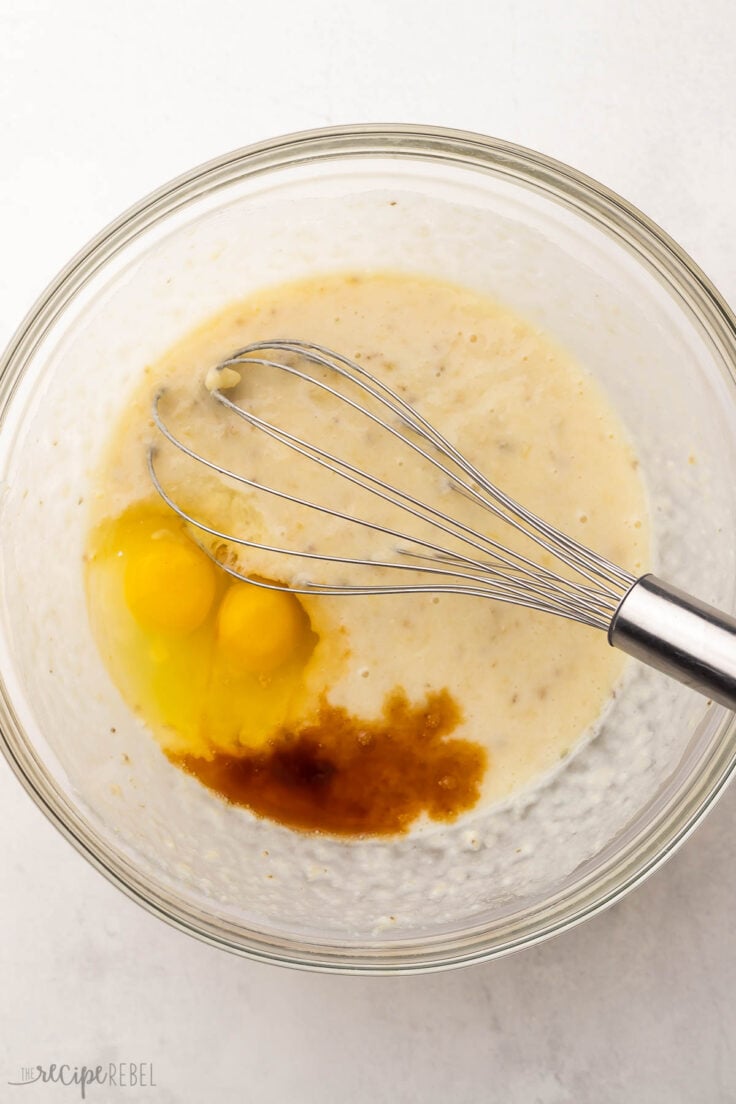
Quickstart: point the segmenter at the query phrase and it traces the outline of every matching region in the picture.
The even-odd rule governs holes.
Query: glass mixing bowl
[[[265,285],[321,271],[359,267],[414,270],[474,287],[509,305],[562,343],[602,382],[635,442],[649,486],[658,573],[725,610],[734,612],[736,528],[736,331],[732,314],[694,263],[650,221],[604,187],[537,153],[477,135],[409,126],[359,126],[289,136],[239,151],[186,174],[125,213],[75,258],[34,306],[4,355],[0,385],[0,527],[3,533],[0,623],[0,717],[5,755],[34,800],[74,845],[119,887],[162,918],[216,945],[264,960],[336,971],[385,973],[448,967],[503,954],[561,931],[612,902],[651,872],[685,837],[720,793],[735,763],[734,720],[729,712],[633,663],[613,703],[588,741],[533,793],[450,826],[429,826],[406,839],[343,842],[290,832],[225,804],[168,763],[112,686],[92,641],[85,607],[82,562],[91,476],[113,419],[147,363],[223,305]]]

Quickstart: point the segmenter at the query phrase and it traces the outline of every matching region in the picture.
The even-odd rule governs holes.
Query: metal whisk
[[[225,532],[188,512],[165,488],[157,470],[157,445],[149,446],[148,471],[159,495],[184,521],[228,548],[245,548],[278,555],[341,573],[336,583],[300,576],[287,586],[258,579],[261,584],[303,593],[330,595],[447,592],[480,596],[557,615],[606,631],[610,644],[736,710],[736,619],[722,613],[649,574],[636,578],[535,515],[496,486],[409,403],[358,363],[322,346],[295,340],[271,340],[249,344],[209,371],[206,382],[212,400],[316,468],[347,481],[365,501],[366,494],[419,529],[413,533],[391,520],[377,520],[304,495],[300,484],[291,492],[230,469],[201,454],[172,430],[162,415],[163,391],[154,398],[153,418],[158,431],[181,453],[215,474],[255,492],[265,492],[292,506],[318,512],[342,526],[360,527],[375,544],[364,557],[319,552],[311,548],[285,548]],[[557,561],[558,569],[543,564],[445,510],[311,441],[255,414],[253,394],[241,395],[241,378],[255,366],[284,374],[344,405],[351,418],[362,419],[405,447],[449,488],[494,519],[492,526],[507,525],[537,546],[541,559]],[[221,562],[219,566],[238,578],[249,579],[237,562]],[[320,426],[320,442],[330,437],[330,423]],[[367,570],[371,573],[367,582],[360,577]]]

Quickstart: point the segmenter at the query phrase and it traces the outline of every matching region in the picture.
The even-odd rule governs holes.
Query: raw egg
[[[286,723],[301,688],[304,672],[318,639],[298,596],[229,577],[195,541],[177,516],[155,503],[136,503],[118,517],[101,524],[91,540],[87,566],[87,586],[93,626],[104,658],[128,703],[154,726],[166,752],[209,758],[217,752],[232,753],[261,746],[279,725]]]

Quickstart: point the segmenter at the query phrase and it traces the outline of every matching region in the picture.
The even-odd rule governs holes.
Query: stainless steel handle
[[[611,622],[608,633],[608,643],[736,711],[736,619],[694,598],[652,575],[646,575],[639,579],[623,598]]]

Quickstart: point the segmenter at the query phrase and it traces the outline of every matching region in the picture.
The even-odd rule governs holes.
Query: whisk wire
[[[434,556],[423,556],[412,550],[409,555],[435,564],[444,563],[469,566],[480,570],[480,575],[435,566],[421,568],[425,573],[467,580],[480,585],[467,590],[461,590],[456,586],[441,589],[484,595],[554,613],[553,599],[578,621],[578,605],[562,595],[526,579],[518,585],[494,565],[455,555],[438,545],[362,519],[261,484],[239,473],[234,472],[195,452],[173,433],[162,419],[159,409],[160,393],[155,401],[153,411],[155,424],[165,438],[181,452],[219,474],[257,491],[264,491],[297,505],[307,507],[341,520],[362,525],[384,534],[413,542],[433,552]],[[170,497],[160,481],[155,465],[156,450],[152,446],[148,452],[148,469],[153,485],[164,501],[188,523],[220,541],[271,553],[294,556],[304,559],[362,567],[415,571],[415,565],[393,561],[351,558],[283,548],[254,541],[212,527],[192,515]],[[283,587],[305,593],[317,592],[325,594],[372,593],[419,591],[427,592],[440,589],[435,583],[432,587],[416,585],[388,587],[384,584],[360,587],[329,587],[315,582],[301,588],[295,586]],[[243,578],[242,573],[222,564],[232,574]],[[605,622],[601,619],[590,622],[602,627]],[[535,595],[539,596],[534,602],[528,600]]]
[[[329,471],[339,471],[347,481],[402,509],[418,519],[428,523],[474,548],[487,554],[490,550],[496,561],[507,570],[518,572],[527,577],[528,585],[536,587],[540,584],[540,576],[557,582],[559,576],[518,553],[512,551],[486,535],[478,533],[468,526],[348,462],[277,427],[237,405],[219,392],[218,401],[253,426],[263,430],[266,434]],[[418,539],[352,515],[346,515],[320,505],[285,495],[291,501],[381,532],[407,540],[440,553],[448,551],[432,543]],[[569,588],[588,598],[595,599],[599,592],[566,579]],[[414,443],[407,441],[410,446],[430,463],[434,459]],[[254,363],[271,366],[273,362],[253,358]],[[310,379],[294,369],[286,369],[301,379]],[[477,566],[478,561],[464,560]],[[410,550],[400,550],[405,554],[412,554]]]
[[[533,514],[491,482],[406,400],[360,365],[324,347],[297,340],[253,342],[221,362],[216,370],[256,365],[284,373],[335,398],[409,448],[448,480],[448,487],[504,522],[577,574],[578,578],[566,577],[351,462],[268,421],[215,387],[211,395],[226,409],[283,446],[474,552],[470,555],[429,540],[254,480],[196,452],[169,428],[160,411],[161,392],[154,398],[153,419],[160,433],[174,448],[218,475],[253,490],[398,540],[397,559],[353,558],[265,544],[216,529],[183,509],[164,489],[155,467],[156,447],[148,449],[149,474],[159,494],[189,525],[225,544],[346,567],[415,571],[446,580],[405,584],[308,583],[282,587],[307,593],[330,594],[432,592],[471,593],[552,613],[604,629],[635,578]],[[302,369],[303,362],[324,370],[354,387],[396,418],[403,430],[350,395]],[[236,566],[222,563],[225,570],[238,578],[246,577]],[[274,354],[298,358],[296,364],[274,358]]]
[[[250,361],[288,373],[331,394],[413,449],[444,474],[457,487],[495,515],[595,584],[597,577],[606,583],[626,589],[634,582],[633,577],[591,550],[585,548],[508,496],[489,480],[411,406],[384,383],[353,361],[324,347],[294,340],[254,343],[233,354],[219,367],[233,367]],[[390,410],[408,427],[428,439],[439,452],[447,456],[474,482],[486,490],[487,498],[463,481],[449,468],[375,414],[327,384],[281,361],[267,360],[254,357],[253,352],[275,349],[300,356],[335,373],[354,384]],[[249,418],[248,414],[216,390],[215,398]],[[537,574],[541,567],[532,561],[526,560]]]
[[[401,585],[384,584],[379,586],[354,584],[337,586],[315,583],[301,585],[297,582],[285,584],[245,575],[242,571],[221,559],[204,544],[202,549],[228,574],[233,578],[266,588],[307,595],[318,594],[323,596],[423,594],[450,594],[491,598],[498,602],[554,614],[568,620],[605,630],[609,619],[583,613],[579,608],[556,603],[538,601],[523,591],[516,592],[502,586],[490,588],[484,576],[476,577],[460,572],[450,572],[437,568],[427,568],[426,573],[460,578],[469,581],[462,584],[436,583]],[[283,548],[249,540],[222,532],[190,514],[171,498],[163,487],[155,471],[155,449],[148,449],[148,469],[154,486],[164,502],[184,520],[198,530],[216,539],[265,552],[364,567],[386,567],[401,569],[404,565],[338,557]],[[405,565],[406,570],[416,570],[409,565]],[[467,585],[474,581],[480,585]]]

